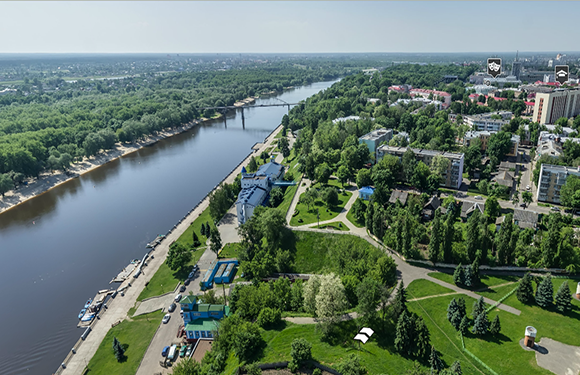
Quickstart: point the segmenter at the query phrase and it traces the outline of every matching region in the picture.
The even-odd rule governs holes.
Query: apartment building
[[[536,94],[533,118],[533,121],[543,124],[554,124],[559,118],[564,117],[569,118],[574,117],[580,114],[580,89],[557,89],[549,93],[538,93]]]
[[[512,116],[512,113],[508,111],[499,111],[501,112],[496,112],[480,114],[477,115],[465,116],[466,123],[471,126],[473,130],[482,131],[500,131],[502,127],[506,124],[508,124]],[[501,116],[501,119],[492,119],[492,115],[497,115]]]
[[[573,175],[580,177],[580,167],[571,167],[543,164],[542,164],[539,179],[539,184],[536,197],[537,201],[560,204],[560,190],[565,183],[568,176]]]
[[[481,150],[484,151],[487,149],[487,145],[490,138],[493,134],[498,133],[495,131],[470,131],[465,134],[464,139],[464,145],[469,146],[472,140],[478,138],[481,142]],[[511,139],[512,145],[510,150],[506,156],[517,156],[517,154],[520,142],[520,136],[516,135],[512,135]]]
[[[380,128],[382,129],[377,129],[370,132],[364,135],[359,138],[359,144],[363,144],[363,143],[367,145],[371,154],[376,153],[377,149],[381,143],[390,141],[393,136],[393,129],[388,129]]]
[[[446,158],[450,161],[447,172],[443,174],[444,183],[440,184],[445,187],[457,189],[461,186],[464,163],[464,153],[452,153],[440,151],[411,148],[415,155],[417,161],[421,161],[428,166],[431,166],[433,158],[438,155],[440,155]],[[376,156],[378,163],[386,154],[396,156],[401,160],[403,155],[407,150],[407,147],[395,147],[386,145],[382,145],[377,150]]]

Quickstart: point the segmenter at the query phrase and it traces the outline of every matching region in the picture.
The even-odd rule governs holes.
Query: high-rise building
[[[538,189],[536,198],[538,201],[554,203],[560,203],[560,193],[562,186],[566,183],[567,177],[571,175],[580,176],[580,167],[569,167],[556,165],[542,164],[540,172]]]
[[[543,124],[554,124],[559,118],[564,117],[569,118],[574,117],[580,114],[580,89],[557,89],[550,93],[538,93],[536,94],[533,118],[533,121]]]
[[[518,80],[520,79],[522,64],[519,60],[518,56],[519,54],[519,50],[516,54],[516,57],[512,65],[512,70],[511,75],[515,76]]]

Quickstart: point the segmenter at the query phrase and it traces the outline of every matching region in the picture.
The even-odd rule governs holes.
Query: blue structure
[[[369,186],[366,186],[359,189],[359,198],[363,199],[364,200],[370,200],[370,198],[373,194],[375,189],[374,188]]]
[[[181,309],[183,313],[183,319],[187,340],[194,340],[202,338],[213,338],[213,331],[217,330],[218,321],[230,315],[230,310],[228,306],[215,304],[204,304],[199,301],[197,296],[187,296],[180,301]]]
[[[243,224],[252,216],[253,212],[256,207],[265,203],[273,186],[279,185],[283,178],[285,170],[283,165],[276,163],[272,158],[271,162],[265,164],[259,167],[256,173],[247,173],[245,167],[242,168],[241,176],[241,185],[242,189],[238,196],[236,204],[238,223]]]
[[[201,282],[201,290],[205,290],[212,287],[213,283],[228,283],[232,280],[235,273],[235,267],[239,265],[239,261],[234,258],[226,259],[216,260],[210,267],[204,276]],[[233,265],[226,279],[228,281],[224,281],[223,276],[224,272],[226,272],[227,268],[231,264]]]

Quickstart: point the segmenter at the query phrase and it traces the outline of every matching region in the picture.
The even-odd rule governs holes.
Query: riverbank
[[[85,340],[75,349],[76,353],[68,356],[65,364],[66,368],[60,367],[56,374],[82,374],[88,362],[93,356],[112,325],[127,318],[128,310],[133,307],[142,291],[165,260],[171,243],[177,240],[187,229],[209,206],[209,197],[217,185],[196,206],[167,236],[152,252],[155,258],[148,258],[147,265],[140,277],[131,281],[130,287],[126,289],[124,297],[119,295],[114,299],[107,302],[108,309],[100,313],[100,318],[93,323],[92,330]],[[241,171],[242,167],[248,164],[252,156],[258,155],[269,147],[283,127],[280,125],[265,138],[263,142],[252,146],[252,151],[221,181],[227,183],[233,183],[236,177]]]
[[[151,135],[142,141],[129,144],[116,143],[114,149],[103,151],[91,158],[84,157],[82,161],[72,164],[67,173],[59,172],[53,173],[47,172],[41,173],[39,179],[28,179],[28,185],[22,185],[16,189],[7,192],[3,198],[0,198],[0,214],[10,209],[58,186],[119,158],[162,140],[184,132],[189,130],[203,122],[215,120],[222,117],[221,113],[218,117],[209,119],[205,118],[197,119],[173,129],[162,131],[155,135]],[[255,97],[250,97],[233,104],[237,107],[241,107],[255,102]]]

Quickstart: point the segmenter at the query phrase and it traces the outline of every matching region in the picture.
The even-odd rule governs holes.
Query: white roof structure
[[[354,339],[362,342],[363,344],[367,342],[370,339],[364,334],[357,334],[354,338]]]

